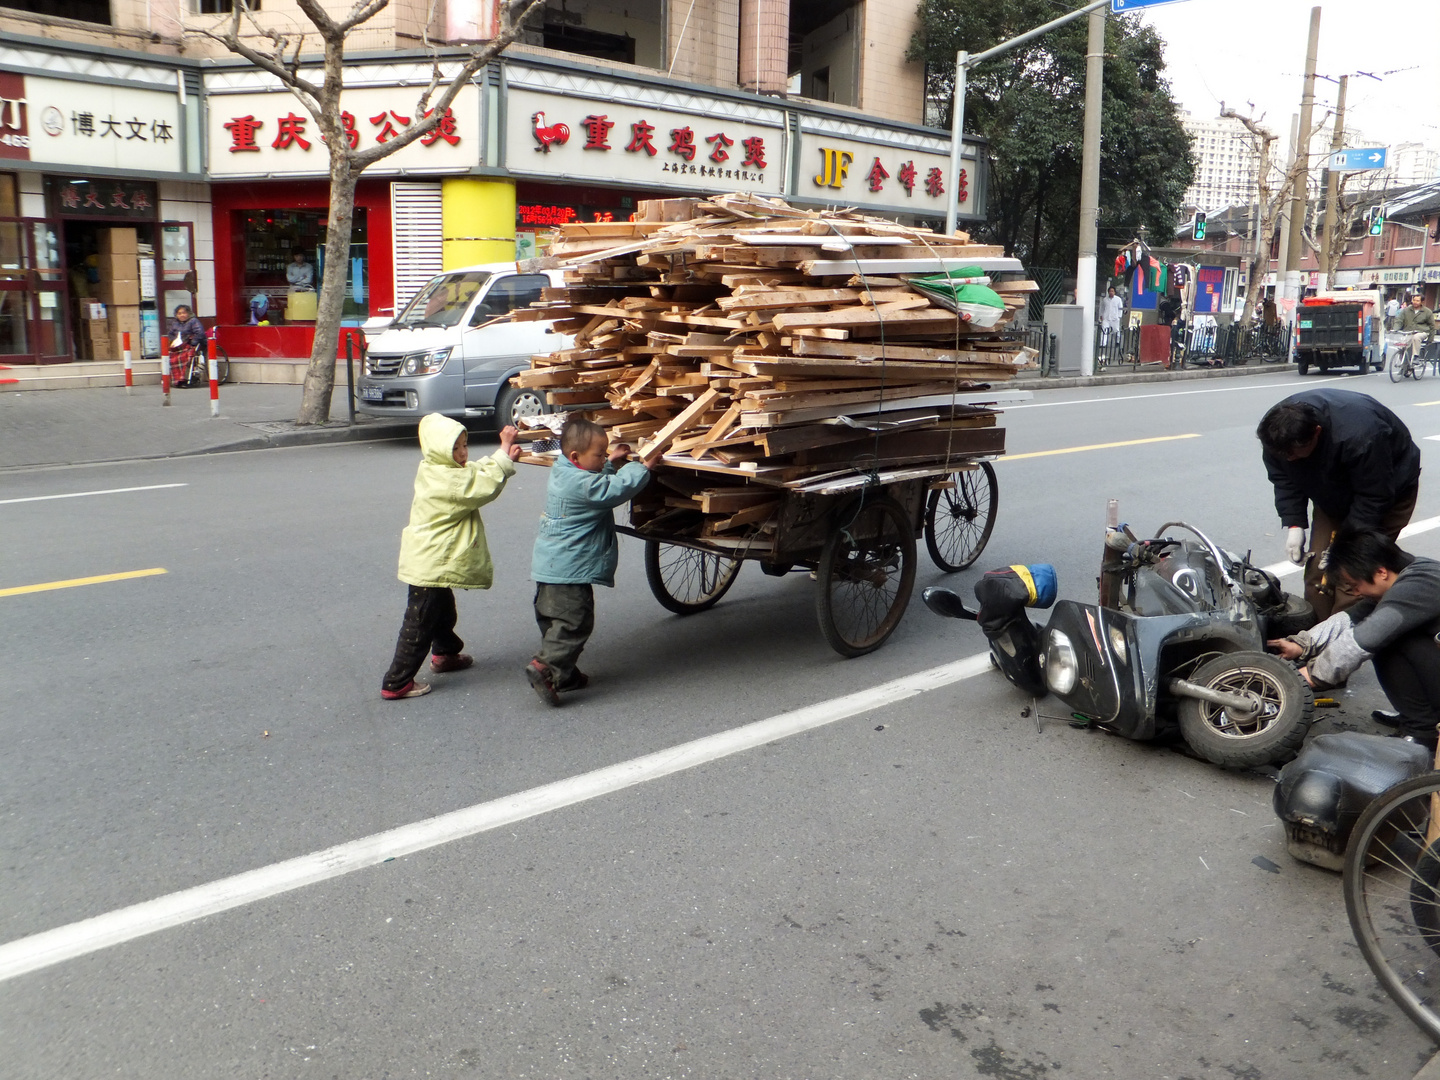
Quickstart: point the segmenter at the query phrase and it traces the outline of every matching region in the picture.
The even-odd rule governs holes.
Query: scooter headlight
[[[442,370],[451,353],[451,347],[426,353],[418,353],[406,357],[403,366],[403,372],[408,375],[425,375],[437,373]]]
[[[1075,651],[1072,643],[1068,636],[1057,630],[1052,629],[1048,631],[1048,639],[1044,659],[1044,672],[1046,684],[1050,691],[1058,695],[1062,696],[1074,689],[1078,675],[1078,665]]]
[[[1128,664],[1128,647],[1125,634],[1122,628],[1112,625],[1108,629],[1108,636],[1111,648],[1116,658],[1123,664]]]

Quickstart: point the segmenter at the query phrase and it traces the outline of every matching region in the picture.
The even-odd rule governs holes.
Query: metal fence
[[[1172,332],[1169,352],[1165,360],[1172,369],[1193,366],[1217,367],[1242,365],[1254,360],[1271,363],[1287,361],[1290,355],[1291,328],[1281,323],[1270,327],[1255,323],[1243,334],[1238,324],[1217,327],[1192,327],[1180,332]],[[1133,370],[1140,368],[1138,328],[1125,328],[1111,333],[1098,326],[1095,330],[1095,367],[1097,373],[1128,366]]]

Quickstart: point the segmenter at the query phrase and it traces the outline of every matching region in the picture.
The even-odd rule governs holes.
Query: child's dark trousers
[[[449,588],[432,588],[411,585],[404,620],[398,637],[393,662],[382,683],[382,690],[393,691],[404,689],[414,678],[428,655],[453,656],[463,651],[463,642],[455,633],[457,613],[453,591]]]
[[[592,585],[538,583],[534,603],[536,618],[542,637],[541,647],[534,657],[550,668],[554,685],[562,687],[572,681],[578,660],[594,628],[594,595]]]

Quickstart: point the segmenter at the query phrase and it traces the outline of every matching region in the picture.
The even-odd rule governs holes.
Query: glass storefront
[[[327,213],[321,209],[235,210],[235,230],[243,237],[244,261],[241,278],[242,308],[251,323],[275,325],[289,323],[312,324],[326,261],[327,241]],[[368,215],[365,207],[355,207],[341,321],[357,323],[369,318],[369,286]]]

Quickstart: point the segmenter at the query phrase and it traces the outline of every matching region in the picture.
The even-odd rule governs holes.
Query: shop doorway
[[[61,252],[59,223],[47,219],[0,219],[0,361],[29,364],[66,362],[71,358],[66,310],[68,305]]]

